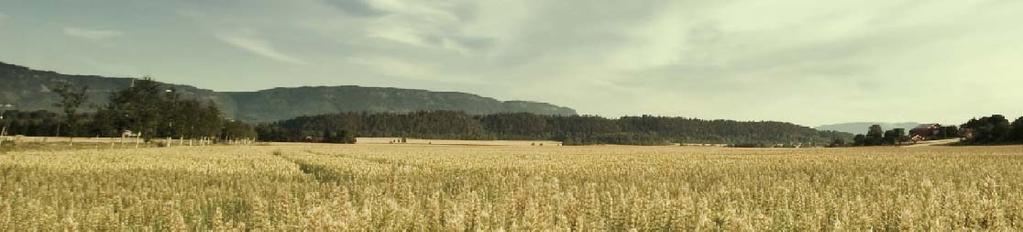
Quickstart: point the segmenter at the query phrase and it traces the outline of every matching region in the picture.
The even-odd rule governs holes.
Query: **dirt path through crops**
[[[927,141],[923,141],[916,144],[910,145],[904,147],[919,147],[936,146],[949,145],[960,141],[959,137],[954,139],[936,140]]]

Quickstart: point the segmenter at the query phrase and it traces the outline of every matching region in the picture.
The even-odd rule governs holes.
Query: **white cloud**
[[[73,27],[64,27],[64,33],[69,36],[86,39],[93,40],[104,40],[123,36],[125,34],[123,32],[115,30],[105,30],[89,29]]]
[[[304,60],[298,58],[279,51],[268,41],[251,35],[229,34],[217,34],[216,38],[228,44],[252,53],[267,58],[277,61],[294,64],[307,64]],[[253,34],[251,33],[241,33],[244,34]]]

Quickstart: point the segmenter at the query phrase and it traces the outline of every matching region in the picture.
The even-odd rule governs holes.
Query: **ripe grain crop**
[[[0,230],[347,230],[480,230],[741,230],[1017,230],[1023,226],[1023,147],[958,147],[822,149],[755,149],[609,146],[559,147],[384,145],[310,145],[51,151],[20,151],[0,154]]]

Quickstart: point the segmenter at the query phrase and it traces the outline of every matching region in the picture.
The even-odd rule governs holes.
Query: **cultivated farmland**
[[[127,149],[83,149],[63,151],[16,151],[0,154],[0,231],[48,230],[300,230],[482,230],[750,230],[1013,230],[1023,228],[1023,152],[1022,146],[823,149],[739,149],[708,147],[548,146],[470,146],[403,144],[317,145],[293,144],[269,146],[227,146]]]

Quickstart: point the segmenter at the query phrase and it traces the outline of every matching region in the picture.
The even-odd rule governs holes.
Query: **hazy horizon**
[[[248,91],[281,87],[354,85],[466,92],[499,99],[546,102],[575,109],[580,113],[612,117],[644,114],[718,119],[786,121],[808,126],[850,122],[914,122],[961,123],[974,117],[1000,113],[1013,119],[1021,114],[1023,68],[1016,63],[1023,58],[1023,31],[1016,29],[1023,18],[1023,3],[1009,0],[967,1],[781,1],[555,1],[551,2],[352,0],[254,1],[0,1],[0,61],[68,74],[90,74],[122,77],[150,75],[162,81],[221,91]]]

